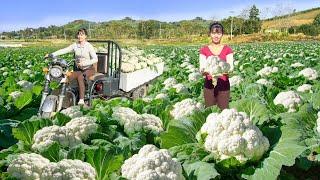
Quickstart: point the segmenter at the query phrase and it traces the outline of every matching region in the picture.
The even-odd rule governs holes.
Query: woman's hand
[[[52,58],[55,57],[51,54],[47,54],[43,57],[46,59],[48,58]]]
[[[83,63],[82,63],[84,59],[82,58],[80,58],[76,60],[76,66],[81,69],[83,65]]]
[[[80,62],[78,61],[77,60],[76,65],[79,69],[80,68],[82,67]]]

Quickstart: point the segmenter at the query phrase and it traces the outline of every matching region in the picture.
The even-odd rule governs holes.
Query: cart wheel
[[[94,81],[90,87],[88,96],[88,100],[87,102],[89,107],[93,106],[92,105],[93,100],[96,99],[107,100],[111,98],[107,96],[106,97],[103,93],[103,90],[100,90],[98,93],[97,90],[96,91],[95,87],[97,84],[101,84],[102,82],[102,87],[105,80],[101,79],[99,80]]]
[[[131,97],[134,99],[145,97],[147,94],[147,87],[148,86],[144,85],[139,87],[133,91]]]

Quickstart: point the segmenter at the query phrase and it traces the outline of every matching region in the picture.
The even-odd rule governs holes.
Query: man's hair
[[[80,33],[82,33],[86,35],[88,34],[86,29],[85,28],[81,28],[77,31],[77,35]]]
[[[212,31],[213,33],[214,28],[215,29],[219,30],[223,35],[224,33],[224,29],[222,24],[218,22],[214,22],[210,24],[209,29],[209,35]]]

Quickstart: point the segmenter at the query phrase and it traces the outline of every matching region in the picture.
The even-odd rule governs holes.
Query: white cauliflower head
[[[146,145],[140,149],[138,153],[134,155],[130,158],[125,161],[121,168],[122,176],[128,179],[137,180],[152,180],[156,179],[171,180],[183,180],[184,178],[182,174],[182,168],[179,162],[174,158],[172,158],[168,150],[164,149],[159,149],[153,145]]]
[[[133,64],[124,62],[121,64],[121,71],[125,73],[133,72],[135,70],[135,66]]]
[[[95,180],[96,173],[94,168],[88,163],[79,160],[63,159],[64,160],[57,162],[59,163],[51,163],[45,167],[44,167],[43,171],[41,175],[41,179],[48,180],[64,179],[69,180],[67,179],[73,180],[71,179],[88,180]]]
[[[154,115],[150,114],[142,114],[141,116],[140,114],[139,121],[143,122],[142,123],[142,126],[145,131],[152,131],[158,133],[159,133],[163,131],[163,124],[160,118]]]
[[[296,93],[293,91],[289,91],[285,92],[281,92],[277,95],[273,101],[275,105],[282,104],[284,107],[289,109],[289,112],[294,112],[296,111],[295,108],[302,103],[301,97]]]
[[[176,91],[178,93],[184,93],[188,92],[188,88],[184,85],[180,83],[178,84],[173,85],[173,87]]]
[[[177,82],[175,78],[169,77],[171,78],[167,78],[163,83],[164,87],[165,85],[164,89],[169,89],[175,85],[176,83],[177,85]]]
[[[74,118],[83,116],[83,114],[80,110],[80,106],[72,106],[68,108],[61,111],[59,112],[61,113],[67,116],[68,116],[73,119]]]
[[[184,68],[188,66],[188,65],[192,65],[187,61],[185,61],[179,66],[182,68]]]
[[[190,73],[188,76],[188,80],[191,81],[199,81],[197,80],[201,79],[202,75],[198,72],[192,72],[194,73]],[[196,70],[198,71],[197,68]]]
[[[263,77],[263,76],[267,76],[273,73],[279,72],[278,71],[278,67],[271,67],[267,66],[265,67],[259,71],[258,70],[257,75],[259,75]]]
[[[279,58],[274,59],[274,62],[277,63],[282,60],[283,60],[281,57]]]
[[[220,75],[224,73],[227,73],[230,69],[230,64],[225,62],[225,61],[220,60],[219,57],[215,56],[209,56],[205,61],[205,62],[200,64],[200,69],[203,69],[204,72],[208,72],[210,75],[215,76]]]
[[[1,66],[0,71],[8,71],[9,70],[8,67],[2,67]]]
[[[201,103],[197,103],[195,100],[188,98],[189,99],[185,99],[180,102],[176,103],[173,107],[173,110],[169,113],[175,118],[173,119],[177,119],[190,115],[196,111],[198,111],[204,108],[202,104]]]
[[[133,49],[131,48],[127,49],[123,49],[123,54],[121,70],[122,72],[127,73],[133,72],[137,70],[139,70],[158,63],[163,62],[162,58],[158,57],[157,56],[153,54],[149,54],[146,56],[144,56],[144,51],[136,48]]]
[[[112,116],[113,118],[118,120],[121,125],[125,125],[127,122],[128,121],[136,121],[137,118],[139,118],[137,113],[133,110],[131,108],[123,107],[115,107],[114,109],[113,107],[113,112]]]
[[[190,73],[198,73],[199,70],[196,68],[191,68],[193,69],[189,69],[185,72]]]
[[[133,110],[129,108],[125,107],[117,107],[113,109],[113,112],[112,117],[117,120],[118,120],[120,124],[124,126],[124,131],[128,134],[130,134],[144,130],[145,131],[150,131],[155,133],[159,133],[163,131],[163,124],[160,118],[151,114],[141,114],[143,115],[138,114]]]
[[[134,66],[135,70],[139,70],[142,69],[142,65],[139,63],[135,63]]]
[[[195,69],[194,65],[190,64],[185,67],[189,70],[194,69]]]
[[[271,55],[270,54],[267,54],[262,58],[266,60],[266,59],[270,59],[271,57]]]
[[[33,180],[39,180],[41,176],[44,167],[46,167],[50,162],[49,160],[45,158],[40,155],[33,153],[22,153],[24,154],[19,154],[16,159],[13,160],[8,167],[7,172],[12,176],[18,179]]]
[[[143,101],[148,103],[152,101],[153,99],[150,97],[143,97],[142,99]]]
[[[18,179],[33,180],[45,180],[64,179],[69,180],[74,179],[74,180],[78,179],[89,180],[94,180],[96,175],[95,169],[88,163],[77,160],[63,159],[62,161],[55,163],[56,162],[51,162],[47,159],[38,154],[32,153],[24,153],[18,155],[16,159],[11,162],[7,170],[10,175]]]
[[[272,82],[265,79],[260,79],[256,81],[257,84],[266,85],[264,86],[272,85]]]
[[[240,83],[244,80],[240,77],[242,76],[234,76],[230,78],[229,77],[230,86],[236,86],[240,85]]]
[[[141,68],[145,68],[149,65],[145,62],[141,62],[139,63],[141,67]]]
[[[318,78],[318,74],[317,71],[311,68],[306,68],[302,70],[299,72],[300,77],[301,75],[310,80],[314,80]]]
[[[11,96],[13,100],[15,100],[22,95],[22,92],[20,91],[14,91],[10,93],[9,96]]]
[[[248,116],[243,112],[238,112],[234,109],[224,109],[220,114],[216,113],[213,113],[208,116],[200,131],[200,134],[206,134],[204,146],[206,150],[213,153],[217,158],[221,160],[229,158],[234,157],[242,163],[244,163],[249,160],[259,160],[268,149],[269,147],[269,142],[267,138],[263,136],[262,132],[254,125],[252,123]]]
[[[137,64],[138,64],[139,60],[140,59],[136,56],[131,56],[129,60],[130,63],[134,65]]]
[[[161,94],[156,95],[155,99],[167,99],[168,97],[168,95],[163,93],[159,93]]]
[[[298,62],[295,63],[290,65],[290,66],[295,68],[298,67],[304,67],[304,65]]]
[[[27,90],[31,90],[33,87],[33,83],[30,82],[25,80],[22,80],[16,83],[21,87],[23,88],[21,89]]]
[[[21,73],[30,75],[32,72],[30,69],[26,69]]]
[[[76,145],[81,143],[81,139],[79,139],[67,133],[67,129],[65,127],[61,127],[55,125],[51,126],[45,127],[37,131],[33,137],[33,140],[34,142],[32,146],[32,149],[41,151],[55,142],[56,142],[60,143],[63,147],[67,147]]]
[[[66,147],[72,147],[79,144],[91,134],[97,131],[98,126],[95,122],[97,120],[93,117],[83,116],[85,117],[81,117],[75,118],[73,119],[64,126],[56,126],[56,125],[45,127],[37,131],[33,137],[34,142],[32,146],[32,149],[41,151],[47,147],[55,142],[59,143],[61,146]]]
[[[97,131],[98,127],[98,126],[96,123],[96,118],[94,117],[89,116],[86,116],[82,117],[78,117],[73,119],[64,126],[69,130],[67,130],[69,134],[73,135],[77,138],[81,139],[85,139],[91,134]]]
[[[308,92],[306,91],[311,92],[312,92],[311,88],[312,90],[312,85],[308,84],[304,84],[300,86],[297,88],[298,93],[299,92]]]
[[[3,76],[5,77],[6,76],[10,73],[7,72],[3,72],[2,75]]]

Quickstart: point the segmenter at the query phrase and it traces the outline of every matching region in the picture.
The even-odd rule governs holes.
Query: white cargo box
[[[151,68],[149,67],[132,72],[128,73],[120,73],[120,79],[119,88],[124,91],[127,92],[131,91],[133,89],[150,81],[154,79],[162,74],[164,69],[164,62],[162,62],[154,65],[157,68]]]

